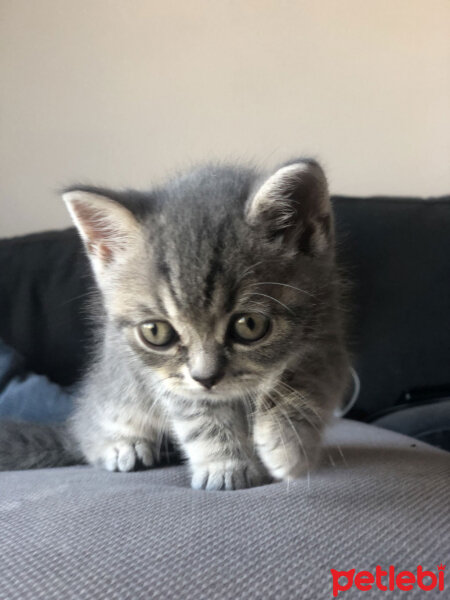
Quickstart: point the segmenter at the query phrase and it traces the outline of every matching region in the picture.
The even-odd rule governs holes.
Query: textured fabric
[[[332,598],[331,568],[375,571],[376,565],[416,571],[418,564],[435,572],[437,563],[450,564],[449,546],[450,534],[450,454],[395,433],[349,421],[339,422],[330,430],[321,468],[307,480],[231,492],[207,492],[190,490],[188,472],[184,466],[162,468],[140,473],[110,473],[83,467],[0,474],[0,600],[134,600],[147,599],[192,600],[279,599],[323,600]],[[355,588],[340,594],[339,598],[444,598],[442,592],[424,592],[416,587],[410,592],[382,592],[375,588],[363,594]]]
[[[373,421],[375,425],[411,436],[429,444],[437,446],[450,452],[450,396],[435,402],[430,402],[424,405],[414,406],[384,415]]]

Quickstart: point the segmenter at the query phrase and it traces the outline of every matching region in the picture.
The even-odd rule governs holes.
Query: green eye
[[[248,313],[236,316],[231,323],[230,332],[231,337],[236,341],[242,343],[250,343],[261,339],[267,334],[270,324],[270,320],[266,317],[257,313]]]
[[[171,325],[165,321],[151,321],[141,324],[138,328],[141,338],[148,346],[163,347],[169,347],[177,338],[177,334]]]

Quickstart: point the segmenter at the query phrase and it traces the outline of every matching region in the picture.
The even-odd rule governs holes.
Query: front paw
[[[97,449],[97,455],[91,462],[104,468],[109,471],[115,471],[126,472],[134,470],[140,465],[147,468],[152,466],[155,462],[155,453],[150,443],[143,439],[122,439],[120,440],[107,442]]]
[[[276,447],[270,446],[258,446],[258,452],[262,461],[274,479],[279,481],[286,480],[298,479],[308,474],[312,467],[308,458],[302,451],[300,446],[292,444],[293,445]]]
[[[193,466],[193,475],[191,485],[192,489],[219,490],[234,490],[257,486],[267,481],[267,474],[256,462],[248,461],[224,460]]]
[[[319,452],[319,441],[314,433],[306,429],[301,429],[294,434],[292,428],[285,428],[279,427],[275,429],[266,425],[255,428],[255,443],[259,457],[272,477],[279,481],[286,480],[299,479],[310,473],[316,465]]]

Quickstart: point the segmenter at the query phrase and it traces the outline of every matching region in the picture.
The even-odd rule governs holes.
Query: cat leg
[[[273,395],[260,399],[255,415],[254,432],[254,441],[259,456],[273,478],[277,480],[287,480],[300,478],[309,474],[316,464],[319,456],[324,419],[317,406],[312,401],[308,401],[299,392],[286,390],[284,394]]]
[[[229,490],[245,488],[259,485],[267,480],[267,474],[254,450],[249,430],[245,409],[237,403],[233,404],[204,403],[196,402],[172,407],[171,414],[173,428],[181,446],[188,458],[192,472],[192,480],[191,484],[194,489],[219,490]]]
[[[163,424],[161,418],[152,411],[151,417],[145,412],[141,413],[135,409],[130,412],[111,408],[111,410],[93,415],[91,410],[79,410],[74,416],[72,429],[80,448],[88,463],[113,471],[125,472],[134,470],[141,466],[148,468],[158,462],[163,431]]]

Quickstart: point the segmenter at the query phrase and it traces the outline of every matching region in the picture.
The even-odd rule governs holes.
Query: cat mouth
[[[179,397],[195,400],[226,401],[231,401],[241,399],[248,399],[260,393],[260,386],[261,382],[258,382],[254,379],[248,379],[238,383],[226,385],[218,385],[210,389],[206,389],[202,387],[194,388],[181,385],[172,387],[171,393]]]

